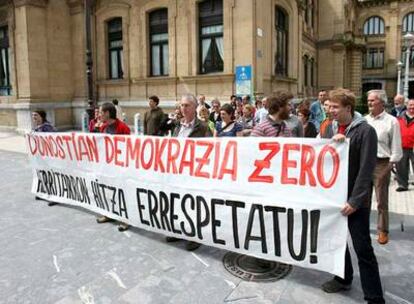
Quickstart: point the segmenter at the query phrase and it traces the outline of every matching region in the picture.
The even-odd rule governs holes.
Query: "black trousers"
[[[372,246],[369,228],[370,210],[369,208],[360,208],[348,217],[348,227],[352,240],[355,252],[357,256],[360,275],[362,288],[364,293],[364,299],[370,303],[385,303],[382,289],[377,260]],[[353,268],[350,253],[347,245],[345,259],[345,279],[335,277],[336,280],[344,284],[351,284],[353,279]]]

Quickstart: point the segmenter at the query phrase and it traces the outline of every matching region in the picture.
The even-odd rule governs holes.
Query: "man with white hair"
[[[180,103],[180,108],[183,118],[177,122],[172,135],[174,137],[208,137],[212,135],[208,127],[205,123],[198,119],[196,114],[197,104],[197,100],[193,94],[187,94],[182,96]],[[195,250],[200,247],[199,243],[191,241],[186,241],[186,248],[189,252]],[[179,239],[172,237],[166,237],[167,242],[172,242],[179,241]]]
[[[394,98],[394,108],[392,109],[390,114],[397,118],[401,117],[407,109],[405,105],[405,99],[403,95],[397,94]]]
[[[376,131],[378,139],[377,162],[374,173],[374,187],[377,201],[378,217],[378,243],[382,245],[388,243],[389,224],[388,205],[391,170],[402,158],[402,150],[400,130],[399,124],[396,118],[389,114],[385,110],[385,104],[387,100],[385,92],[381,90],[372,90],[368,92],[368,103],[369,113],[366,117],[367,121]]]

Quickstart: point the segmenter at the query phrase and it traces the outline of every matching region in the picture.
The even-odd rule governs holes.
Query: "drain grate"
[[[271,282],[276,281],[282,279],[291,272],[293,266],[277,262],[264,260],[249,256],[231,252],[228,252],[223,258],[223,263],[226,270],[235,276],[242,279],[246,281],[264,281]]]

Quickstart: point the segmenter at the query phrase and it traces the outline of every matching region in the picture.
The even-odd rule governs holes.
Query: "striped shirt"
[[[251,136],[258,137],[292,137],[292,133],[291,129],[287,126],[285,122],[278,123],[274,121],[268,116],[267,117],[262,123],[260,123],[254,127]]]

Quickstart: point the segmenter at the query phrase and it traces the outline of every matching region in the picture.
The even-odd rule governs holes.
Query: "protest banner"
[[[56,202],[78,206],[143,229],[261,258],[312,268],[343,276],[347,231],[347,218],[341,215],[340,211],[347,199],[348,143],[338,144],[329,140],[296,138],[178,138],[76,133],[28,133],[25,137],[33,169],[33,179],[32,192],[42,198]]]

